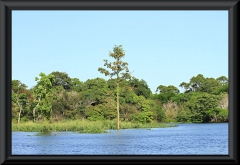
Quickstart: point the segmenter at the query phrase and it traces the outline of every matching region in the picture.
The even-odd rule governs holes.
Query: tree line
[[[102,120],[109,120],[118,119],[118,121],[126,121],[146,123],[155,121],[160,122],[228,122],[228,80],[224,75],[217,78],[211,78],[205,77],[201,74],[194,76],[187,82],[180,83],[179,87],[183,88],[184,92],[180,93],[179,89],[172,85],[167,86],[159,85],[156,89],[155,93],[152,93],[145,80],[131,76],[127,63],[121,60],[126,55],[121,45],[113,47],[113,51],[108,54],[116,60],[112,63],[104,59],[104,65],[107,69],[100,67],[97,70],[110,78],[109,79],[97,78],[89,79],[84,82],[76,78],[72,78],[65,72],[55,71],[49,74],[41,73],[35,79],[37,84],[33,87],[27,90],[27,86],[19,80],[12,80],[12,120],[19,123],[26,121],[41,122],[46,120],[52,122],[64,120],[86,119],[91,121]]]

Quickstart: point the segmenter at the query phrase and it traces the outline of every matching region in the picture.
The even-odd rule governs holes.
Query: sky
[[[134,77],[145,80],[153,93],[160,84],[166,86],[173,85],[183,91],[179,86],[181,82],[189,82],[192,77],[201,74],[205,77],[209,77],[217,78],[224,75],[228,78],[228,10],[203,10],[181,11],[173,10],[115,11],[78,10],[58,11],[43,11],[32,10],[24,11],[12,10],[12,80],[19,80],[30,88],[36,85],[35,77],[39,77],[40,72],[48,74],[54,71],[65,72],[72,78],[77,78],[82,82],[99,77],[108,80],[109,78],[98,72],[98,67],[104,67],[104,59],[115,61],[109,54],[115,45],[122,45],[125,52],[124,62],[128,62],[128,66],[130,71]]]

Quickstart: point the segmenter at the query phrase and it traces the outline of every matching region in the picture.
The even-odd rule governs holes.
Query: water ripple
[[[216,124],[181,124],[177,127],[169,128],[154,128],[150,130],[144,129],[132,129],[116,131],[117,130],[111,130],[106,134],[81,134],[70,132],[60,132],[55,136],[36,136],[37,132],[12,132],[12,154],[15,155],[86,155],[172,155],[228,155],[228,123],[218,123]]]

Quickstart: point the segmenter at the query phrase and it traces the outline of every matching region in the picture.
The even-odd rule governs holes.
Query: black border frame
[[[119,164],[125,162],[130,163],[132,162],[140,164],[162,164],[160,163],[169,164],[238,164],[238,131],[237,127],[238,123],[237,118],[238,114],[237,97],[238,92],[237,79],[237,61],[239,53],[238,44],[239,40],[238,36],[239,22],[238,16],[239,12],[239,0],[144,0],[89,0],[0,0],[0,137],[0,164],[7,164],[69,164],[96,163],[112,164],[113,163]],[[230,111],[229,116],[229,155],[223,156],[189,156],[191,155],[183,156],[174,155],[158,156],[75,156],[12,156],[11,153],[11,57],[11,16],[12,10],[228,10],[229,19],[228,23],[229,31],[229,46],[228,44],[229,52],[229,107]]]

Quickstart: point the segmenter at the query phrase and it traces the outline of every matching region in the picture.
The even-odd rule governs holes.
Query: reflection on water
[[[49,132],[40,136],[37,132],[12,132],[12,154],[15,155],[79,155],[139,155],[148,155],[152,154],[157,155],[212,155],[228,155],[228,123],[215,123],[213,124],[181,124],[177,127],[165,128],[139,129],[130,129],[117,131],[115,130],[108,130],[108,133],[100,134],[82,134],[71,132],[59,132],[55,137],[53,132],[49,137]]]

